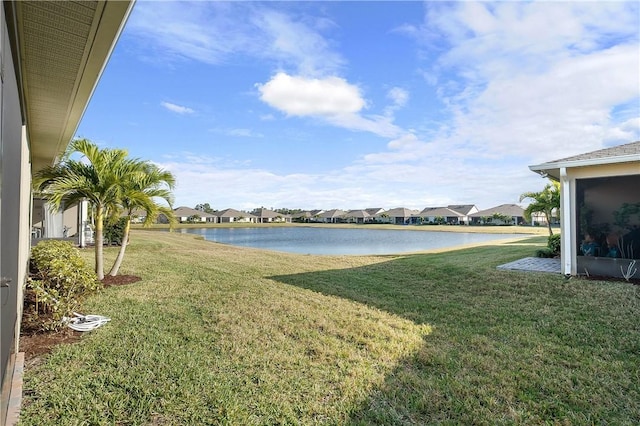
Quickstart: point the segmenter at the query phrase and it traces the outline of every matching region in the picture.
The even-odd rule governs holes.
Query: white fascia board
[[[529,166],[530,170],[535,171],[533,172],[555,169],[581,167],[616,163],[635,162],[640,162],[640,154],[633,154],[629,155],[612,157],[606,157],[594,159],[574,160],[557,162],[545,163],[538,165]]]

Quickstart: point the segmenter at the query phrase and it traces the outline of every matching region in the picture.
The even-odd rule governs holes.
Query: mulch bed
[[[129,284],[137,282],[141,280],[141,278],[137,276],[131,275],[122,275],[110,276],[106,275],[102,281],[105,288],[109,287]]]
[[[81,338],[83,332],[75,331],[67,327],[57,331],[28,330],[22,329],[20,339],[20,351],[25,353],[25,362],[29,365],[37,364],[42,355],[48,354],[54,347],[60,344],[68,344],[76,342]],[[132,284],[141,280],[140,277],[132,275],[118,275],[116,276],[106,276],[102,281],[105,288],[116,286]]]

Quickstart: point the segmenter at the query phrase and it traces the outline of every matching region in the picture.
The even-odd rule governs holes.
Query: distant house
[[[146,212],[142,209],[134,209],[131,214],[131,223],[135,224],[139,224],[144,222],[146,219]],[[127,214],[123,212],[123,216]]]
[[[288,215],[276,212],[265,208],[257,209],[253,214],[255,216],[258,223],[269,223],[273,222],[280,223],[291,223],[292,217]]]
[[[478,225],[507,225],[522,224],[525,222],[524,215],[524,210],[521,206],[514,204],[504,204],[492,208],[476,212],[470,215],[471,220],[471,224]]]
[[[309,211],[304,211],[292,215],[292,220],[296,222],[312,222],[317,221],[318,217],[319,214],[323,212],[323,210],[307,210]]]
[[[218,218],[215,215],[191,208],[183,206],[174,209],[174,215],[179,223],[205,223],[209,222],[216,223]]]
[[[247,212],[243,212],[230,208],[216,213],[219,223],[231,223],[235,222],[246,223],[253,223],[257,222],[257,217]]]
[[[531,226],[548,226],[548,221],[546,215],[542,212],[532,212],[531,217]],[[559,214],[553,209],[552,214],[551,223],[556,225],[560,222],[558,218]]]
[[[420,224],[421,223],[431,223],[454,224],[464,223],[463,219],[465,215],[459,212],[453,210],[447,207],[427,207],[419,213],[412,216],[412,223]]]
[[[374,221],[374,217],[365,210],[351,210],[344,214],[344,220],[349,223],[357,223],[361,224]]]
[[[373,217],[379,214],[384,212],[384,209],[382,208],[368,208],[364,209],[369,215]]]
[[[403,225],[411,223],[412,216],[419,213],[419,211],[405,208],[395,208],[388,211],[383,212],[376,215],[376,219],[378,222]]]
[[[471,204],[466,204],[462,205],[449,205],[446,207],[458,213],[462,214],[462,217],[460,218],[460,222],[464,222],[465,224],[469,224],[471,220],[470,215],[478,212],[479,210],[475,205]]]
[[[344,222],[344,215],[348,212],[341,210],[337,209],[333,209],[321,213],[317,215],[318,221],[326,223],[337,223]]]
[[[640,278],[640,273],[631,274],[634,270],[634,261],[640,260],[640,141],[625,144],[528,167],[533,171],[544,177],[560,182],[561,198],[561,261],[562,273],[569,275],[585,274]],[[586,255],[581,249],[581,243],[588,233],[599,248],[590,255]]]

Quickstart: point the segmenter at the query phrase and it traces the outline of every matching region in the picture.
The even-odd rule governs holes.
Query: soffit
[[[626,144],[578,155],[538,165],[529,166],[530,170],[540,174],[544,177],[549,177],[555,180],[560,180],[561,168],[571,168],[588,167],[626,163],[635,163],[640,173],[640,141],[630,143]]]
[[[134,2],[128,1],[20,1],[14,3],[19,61],[19,68],[23,105],[31,152],[32,166],[34,171],[51,164],[63,152],[73,136],[101,74]]]

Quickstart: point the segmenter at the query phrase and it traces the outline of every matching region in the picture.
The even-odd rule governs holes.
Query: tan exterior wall
[[[626,175],[635,175],[640,174],[640,163],[634,162],[636,163],[618,163],[585,167],[567,168],[567,175],[571,178],[575,179],[605,177],[614,177]]]
[[[67,237],[77,236],[78,230],[78,207],[79,206],[75,205],[66,209],[63,213],[63,227],[67,227]]]
[[[22,284],[26,282],[30,252],[30,231],[31,227],[30,223],[31,193],[31,170],[29,160],[29,152],[26,128],[24,125],[22,131],[20,176],[20,193],[19,197],[20,201],[19,225],[18,264],[18,271],[17,282]],[[16,337],[15,346],[19,349],[19,339],[22,314],[22,303],[18,303],[18,319],[16,325]],[[23,296],[24,286],[20,285],[18,292],[18,301],[23,301]]]

